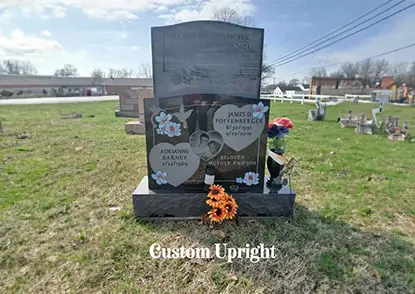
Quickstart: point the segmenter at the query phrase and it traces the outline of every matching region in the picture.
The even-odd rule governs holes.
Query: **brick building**
[[[42,93],[45,89],[50,96],[53,93],[59,93],[63,96],[70,94],[73,96],[86,96],[90,93],[95,91],[97,95],[108,93],[108,94],[125,95],[130,96],[135,91],[145,88],[152,88],[153,84],[152,79],[132,78],[118,78],[114,79],[108,78],[78,77],[68,77],[42,76],[0,75],[0,92],[4,90],[12,92],[16,96],[19,92],[25,94],[29,93],[33,94]]]

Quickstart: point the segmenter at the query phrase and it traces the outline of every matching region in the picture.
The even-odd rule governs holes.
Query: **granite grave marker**
[[[124,90],[118,89],[119,101],[119,108],[115,113],[116,117],[139,117],[139,99],[137,90],[126,89]]]
[[[154,99],[144,99],[148,177],[144,178],[133,194],[133,200],[135,215],[140,218],[161,216],[188,217],[199,217],[206,209],[204,187],[204,180],[207,165],[215,168],[215,184],[220,184],[227,188],[235,184],[239,186],[239,192],[255,199],[254,195],[263,197],[269,110],[269,100],[260,100],[260,91],[264,30],[215,21],[196,21],[151,29],[152,44]],[[262,199],[261,203],[246,205],[252,210],[245,214],[272,214],[272,208],[265,201],[276,201]],[[293,201],[292,197],[280,197],[287,206]],[[239,202],[244,201],[240,195]],[[279,207],[280,212],[285,210]]]

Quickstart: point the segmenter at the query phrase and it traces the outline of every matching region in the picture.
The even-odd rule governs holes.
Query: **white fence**
[[[275,102],[280,101],[281,103],[288,102],[292,104],[294,102],[298,102],[302,104],[306,103],[310,103],[314,104],[318,97],[322,103],[323,102],[329,105],[336,105],[345,101],[353,101],[357,95],[351,95],[347,94],[344,96],[340,96],[318,95],[307,95],[309,94],[294,95],[287,97],[278,96],[271,94],[267,95],[261,95],[261,99],[267,99]],[[358,103],[379,103],[377,102],[373,102],[367,99],[368,97],[370,100],[371,96],[369,95],[359,95]]]

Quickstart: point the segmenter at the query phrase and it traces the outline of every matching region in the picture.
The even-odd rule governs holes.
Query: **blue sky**
[[[150,27],[198,19],[211,19],[214,10],[226,6],[233,8],[240,14],[252,17],[256,26],[264,28],[267,60],[272,61],[338,28],[386,1],[382,0],[206,0],[135,0],[0,0],[0,59],[13,58],[28,60],[35,64],[40,74],[50,74],[67,63],[75,65],[82,76],[88,76],[94,68],[100,68],[106,71],[110,68],[137,68],[141,63],[151,63]],[[292,76],[293,73],[312,67],[333,63],[358,60],[413,43],[415,39],[415,7],[406,11],[365,31],[318,52],[283,66],[276,68],[276,80],[307,77],[307,72]],[[415,48],[386,56],[392,62],[415,61]],[[414,3],[415,0],[408,0],[390,12]]]

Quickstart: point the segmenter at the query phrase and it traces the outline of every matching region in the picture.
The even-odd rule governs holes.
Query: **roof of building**
[[[0,75],[0,87],[11,86],[25,86],[27,85],[43,87],[49,87],[72,86],[72,87],[79,86],[91,86],[95,85],[118,86],[144,86],[149,87],[153,86],[153,79],[133,78],[117,78],[113,79],[109,78],[78,77],[67,77],[45,76],[41,76],[35,75],[31,76],[13,75]]]
[[[284,92],[287,91],[302,91],[300,92],[304,91],[302,89],[298,87],[286,86],[278,86],[279,89]]]
[[[381,88],[386,89],[387,89],[391,87],[395,84],[394,77],[395,76],[387,76],[383,77],[383,78],[381,82]]]

